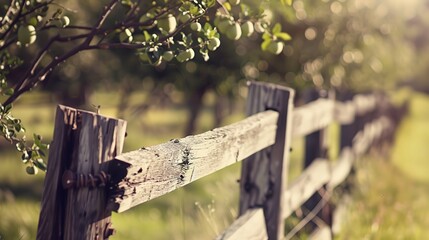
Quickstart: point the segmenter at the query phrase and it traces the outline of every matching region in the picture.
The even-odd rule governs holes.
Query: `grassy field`
[[[429,139],[429,96],[412,93],[410,113],[404,120],[398,130],[397,136],[389,158],[383,160],[374,156],[368,157],[359,162],[355,188],[352,195],[353,199],[348,209],[347,217],[341,234],[337,239],[426,239],[429,234],[429,196],[429,151],[428,145]]]
[[[399,131],[399,136],[393,149],[392,160],[394,164],[371,157],[360,162],[357,183],[344,227],[339,239],[389,239],[393,236],[398,236],[402,239],[419,239],[423,236],[429,236],[429,221],[424,218],[429,212],[426,205],[429,200],[429,178],[423,173],[429,168],[427,160],[428,150],[425,146],[429,137],[428,115],[429,98],[414,94],[412,105],[412,113],[404,122]],[[111,239],[212,239],[234,220],[237,214],[239,165],[235,165],[216,174],[210,176],[179,190],[149,202],[124,213],[113,215],[113,223],[118,233]],[[14,152],[6,149],[1,149],[0,170],[0,239],[35,239],[43,179],[43,173],[35,177],[25,175],[25,169]],[[137,149],[143,146],[149,146],[181,136],[186,118],[185,109],[178,107],[170,109],[153,109],[143,116],[135,116],[128,118],[128,136],[126,140],[125,151]],[[45,94],[39,94],[39,102],[24,98],[19,107],[19,115],[32,125],[28,127],[30,133],[34,130],[48,137],[52,135],[52,122],[55,108]],[[290,179],[296,177],[301,172],[302,140],[293,142]],[[202,114],[198,121],[199,131],[204,131],[212,128],[213,120],[210,97]],[[98,103],[111,102],[102,106],[101,111],[105,115],[116,116],[115,102],[105,100],[111,98],[109,94],[94,95],[92,101]],[[244,116],[239,113],[227,119],[225,123],[234,122]],[[145,96],[133,96],[134,101],[141,101]],[[339,129],[334,126],[333,135]]]

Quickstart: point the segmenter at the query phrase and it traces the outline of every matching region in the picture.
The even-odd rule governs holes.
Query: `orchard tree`
[[[15,145],[17,150],[22,153],[22,161],[27,165],[27,173],[36,174],[39,169],[45,171],[46,167],[43,158],[48,147],[41,139],[40,135],[34,134],[33,144],[29,146],[24,135],[25,129],[20,119],[12,116],[14,102],[23,94],[28,92],[41,83],[49,85],[49,79],[54,70],[74,56],[85,51],[124,49],[133,50],[137,59],[155,66],[163,62],[174,61],[182,63],[193,59],[198,53],[207,61],[210,57],[210,52],[216,50],[221,45],[220,34],[232,40],[250,36],[255,31],[262,33],[262,49],[278,55],[283,47],[283,41],[289,40],[290,36],[281,30],[280,25],[269,22],[265,16],[264,9],[270,1],[265,1],[256,8],[236,0],[157,0],[153,1],[131,0],[111,0],[101,4],[101,8],[94,10],[92,17],[79,16],[79,12],[59,1],[47,0],[11,0],[0,7],[0,135],[9,142]],[[292,0],[278,0],[284,5],[290,5]]]
[[[415,7],[417,1],[403,2],[398,1],[360,0],[339,1],[335,0],[294,0],[291,8],[271,8],[280,13],[273,15],[283,18],[273,20],[282,24],[294,38],[286,45],[282,55],[265,57],[268,64],[253,65],[258,71],[258,79],[268,78],[272,81],[277,79],[286,83],[299,91],[310,86],[327,89],[335,89],[340,92],[344,90],[363,91],[393,88],[397,82],[406,78],[416,70],[415,65],[420,63],[427,68],[425,61],[416,62],[411,47],[404,39],[407,33],[413,32],[423,36],[425,31],[415,29],[411,32],[406,23],[414,14],[415,9],[419,9],[423,13],[427,10],[423,7]]]

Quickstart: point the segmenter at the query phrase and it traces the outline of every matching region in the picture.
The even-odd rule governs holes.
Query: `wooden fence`
[[[235,163],[243,160],[240,187],[239,218],[217,239],[284,239],[284,220],[302,205],[314,211],[307,213],[308,220],[317,215],[330,225],[332,215],[327,203],[328,193],[345,180],[353,166],[353,161],[366,152],[369,147],[392,138],[395,127],[406,109],[393,107],[382,95],[360,95],[350,96],[341,102],[325,98],[319,98],[318,94],[310,94],[306,105],[293,109],[294,89],[271,84],[252,82],[249,86],[247,105],[248,118],[236,123],[200,134],[170,141],[156,146],[146,147],[126,153],[121,153],[126,131],[126,121],[109,118],[94,113],[61,106],[57,110],[53,142],[50,150],[47,174],[45,180],[37,239],[108,239],[114,232],[110,221],[111,211],[121,212],[177,189]],[[306,136],[305,171],[295,180],[287,185],[290,145],[292,138]],[[325,130],[333,121],[341,124],[340,154],[338,161],[328,161],[326,155]]]

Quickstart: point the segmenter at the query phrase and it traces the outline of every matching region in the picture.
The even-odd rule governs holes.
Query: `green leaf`
[[[208,61],[209,59],[209,55],[207,49],[200,49],[200,51],[199,51],[202,56],[204,60],[204,61]]]
[[[27,166],[26,171],[28,174],[33,175],[37,174],[38,173],[38,169],[34,166]]]
[[[22,159],[23,163],[27,163],[30,157],[27,151],[25,150],[24,149],[22,156],[21,157],[21,161]]]
[[[14,126],[14,127],[17,132],[21,132],[22,130],[22,129],[21,125],[18,124]]]
[[[203,29],[208,32],[209,30],[210,32],[213,28],[210,23],[206,22],[204,25]]]
[[[232,8],[229,2],[224,2],[223,5],[228,11],[231,11],[231,7]]]
[[[36,27],[38,23],[38,21],[36,17],[33,17],[28,20],[28,24],[33,26]]]
[[[292,39],[292,37],[287,33],[283,32],[279,32],[279,33],[274,34],[275,36],[285,41],[288,41]]]
[[[276,23],[273,28],[272,31],[274,35],[281,32],[281,24],[280,23]]]
[[[7,84],[5,79],[2,79],[0,82],[0,88],[5,89],[3,88],[7,88]]]
[[[192,4],[192,5],[189,10],[192,15],[197,15],[198,14],[200,10],[199,7]]]
[[[33,134],[34,144],[39,147],[40,147],[41,143],[42,144],[41,140],[41,136],[36,134]]]
[[[261,49],[265,51],[266,51],[269,45],[272,41],[271,39],[267,39],[263,41],[261,45]]]
[[[45,163],[44,163],[43,159],[39,158],[33,161],[34,166],[38,168],[43,171],[46,171],[46,167],[47,168]]]
[[[207,0],[207,7],[209,8],[214,6],[216,2],[216,0]]]
[[[46,155],[44,151],[40,150],[38,150],[39,155],[43,157],[46,157]]]
[[[7,113],[11,110],[12,106],[11,104],[4,106],[4,113]]]
[[[243,3],[240,4],[242,14],[245,16],[249,16],[249,15],[251,11],[251,10],[249,6]]]
[[[269,33],[265,32],[262,36],[262,39],[265,40],[271,39],[271,35]]]
[[[10,96],[14,93],[14,89],[13,88],[10,88],[6,89],[6,90],[4,94],[8,96]]]
[[[132,4],[131,0],[122,0],[121,3],[122,5],[130,7],[132,6]]]
[[[151,35],[146,31],[143,32],[144,35],[145,41],[148,41],[146,42],[150,41],[151,37]]]

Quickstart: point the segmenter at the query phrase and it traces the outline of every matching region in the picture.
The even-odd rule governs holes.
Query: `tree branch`
[[[66,53],[60,57],[55,57],[47,66],[42,68],[36,74],[35,71],[44,55],[47,53],[52,44],[60,38],[58,35],[51,39],[47,44],[40,52],[33,62],[33,63],[21,80],[15,87],[15,91],[2,105],[7,105],[13,102],[22,94],[27,91],[28,91],[38,83],[46,79],[47,75],[51,73],[55,67],[59,66],[63,62],[80,52],[91,49],[93,48],[86,46],[85,42],[77,46]]]
[[[134,17],[135,13],[139,6],[141,2],[141,0],[138,0],[134,6],[132,8],[127,14],[127,16],[123,22],[126,22],[130,20],[131,19],[132,19],[131,15],[132,16]]]
[[[25,0],[22,0],[21,4],[19,6],[17,15],[15,17],[9,25],[9,26],[3,34],[0,39],[6,39],[7,37],[7,36],[13,28],[13,25],[15,25],[21,17],[22,12],[25,2]],[[13,8],[12,5],[12,4],[15,5],[15,1],[13,1],[10,6],[7,13],[6,12],[5,19],[9,13],[9,9],[11,12]]]
[[[46,2],[39,4],[41,5],[38,5],[34,8],[30,10],[29,10],[23,14],[22,13],[22,17],[24,17],[30,14],[35,12],[36,10],[49,5],[49,4],[53,3],[53,0],[51,0]]]
[[[104,11],[103,12],[100,16],[96,23],[92,29],[91,33],[88,36],[83,45],[89,46],[92,40],[99,30],[116,5],[118,4],[119,0],[112,0],[109,4],[104,7]]]

